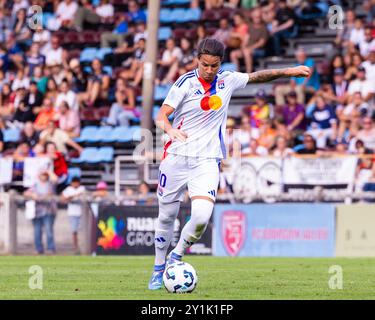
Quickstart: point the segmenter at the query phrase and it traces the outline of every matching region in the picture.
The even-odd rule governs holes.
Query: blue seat
[[[94,147],[87,147],[89,148],[84,148],[79,157],[80,158],[75,158],[71,159],[71,162],[74,163],[95,163],[99,161],[96,161],[98,149]]]
[[[184,22],[195,21],[199,21],[201,17],[201,9],[199,8],[193,8],[189,9],[186,9],[186,11],[184,17]]]
[[[171,18],[172,14],[172,10],[164,8],[163,7],[160,11],[159,18],[161,23],[169,23],[173,21]]]
[[[154,98],[156,101],[159,100],[164,100],[166,97],[171,87],[171,85],[158,85],[160,86],[156,86],[154,90]]]
[[[3,131],[4,141],[5,142],[18,142],[20,138],[20,130],[16,128],[12,128],[10,129],[6,129]]]
[[[114,130],[113,127],[108,126],[105,126],[101,127],[97,130],[95,138],[97,142],[109,142],[113,141],[111,138],[113,130]]]
[[[98,149],[96,160],[98,162],[109,162],[113,161],[114,155],[114,149],[111,147],[102,147]]]
[[[169,27],[160,27],[158,31],[158,39],[162,41],[164,41],[172,37],[172,29]]]
[[[77,142],[91,142],[96,141],[95,139],[98,129],[98,127],[96,126],[87,126],[82,129],[79,137],[74,140]]]
[[[119,126],[115,128],[114,129],[111,136],[112,141],[121,142],[119,143],[130,142],[131,140],[131,132],[128,127]]]
[[[51,13],[46,13],[48,12],[44,13],[43,11],[42,18],[42,23],[44,28],[47,28],[48,24],[48,21],[53,18],[55,17],[55,15]]]
[[[222,70],[225,71],[237,71],[237,66],[235,64],[231,63],[223,63],[221,67]]]
[[[111,77],[113,72],[113,70],[111,66],[103,66],[103,70]]]
[[[101,48],[97,50],[96,55],[95,57],[101,60],[103,60],[106,54],[112,53],[113,52],[112,48],[106,47],[105,48]]]
[[[72,168],[68,168],[68,173],[67,184],[70,184],[72,180],[74,177],[78,177],[81,178],[82,173],[80,168],[76,167],[70,167]]]
[[[141,127],[139,126],[131,126],[129,129],[130,133],[131,141],[141,141]]]
[[[80,55],[80,61],[83,62],[89,62],[93,61],[96,57],[96,55],[98,50],[99,49],[90,47],[88,48],[83,49]]]
[[[185,17],[186,17],[186,11],[187,10],[178,8],[173,10],[172,9],[171,16],[171,20],[174,21],[178,23],[183,23],[187,21]]]

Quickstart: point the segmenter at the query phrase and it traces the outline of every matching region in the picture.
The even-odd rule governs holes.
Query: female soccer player
[[[148,286],[149,290],[156,290],[162,288],[162,278],[166,265],[182,258],[186,249],[200,239],[206,228],[213,210],[219,181],[219,168],[221,159],[226,158],[225,145],[223,139],[225,135],[228,105],[234,90],[245,87],[247,83],[258,83],[270,81],[282,77],[310,77],[310,69],[305,66],[281,69],[274,69],[255,72],[249,74],[245,73],[225,71],[220,69],[224,54],[224,44],[214,39],[203,39],[198,46],[198,68],[181,76],[174,84],[167,96],[155,120],[157,126],[167,133],[170,139],[165,146],[163,159],[160,165],[158,190],[159,214],[155,232],[155,261],[154,270]],[[167,253],[173,234],[174,222],[178,214],[183,195],[187,187],[191,201],[191,217],[182,230],[178,244],[166,258]],[[174,112],[173,125],[169,122],[168,117]]]

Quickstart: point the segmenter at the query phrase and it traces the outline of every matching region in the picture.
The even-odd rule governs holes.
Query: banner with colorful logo
[[[335,206],[323,204],[277,204],[269,205],[265,204],[243,205],[216,205],[214,213],[214,235],[213,254],[219,256],[255,256],[310,257],[329,257],[334,256],[335,246]]]
[[[158,214],[158,206],[130,206],[100,205],[97,219],[96,242],[96,253],[99,255],[154,255],[154,238],[155,226]],[[211,222],[201,240],[189,249],[187,253],[194,254],[211,254],[212,232]],[[174,225],[174,236],[171,244],[171,248],[175,246],[178,242],[181,230],[184,225],[190,218],[190,207],[185,206],[181,206],[179,214]]]

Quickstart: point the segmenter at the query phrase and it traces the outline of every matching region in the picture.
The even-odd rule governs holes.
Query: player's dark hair
[[[202,54],[204,54],[221,57],[220,58],[222,62],[224,58],[224,50],[225,52],[224,44],[216,39],[207,38],[202,40],[201,40],[198,45],[198,57],[199,59]]]

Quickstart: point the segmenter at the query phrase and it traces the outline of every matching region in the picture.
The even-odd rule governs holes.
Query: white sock
[[[183,256],[187,248],[191,246],[200,239],[206,229],[208,224],[214,207],[214,203],[208,200],[202,199],[196,199],[192,201],[191,208],[191,217],[182,230],[180,238],[178,243],[172,252],[180,256]]]
[[[166,203],[159,202],[159,214],[157,222],[155,228],[155,269],[161,270],[160,266],[164,265],[167,252],[173,236],[174,227],[174,223],[179,211],[180,206],[180,202],[176,201],[178,202]]]

